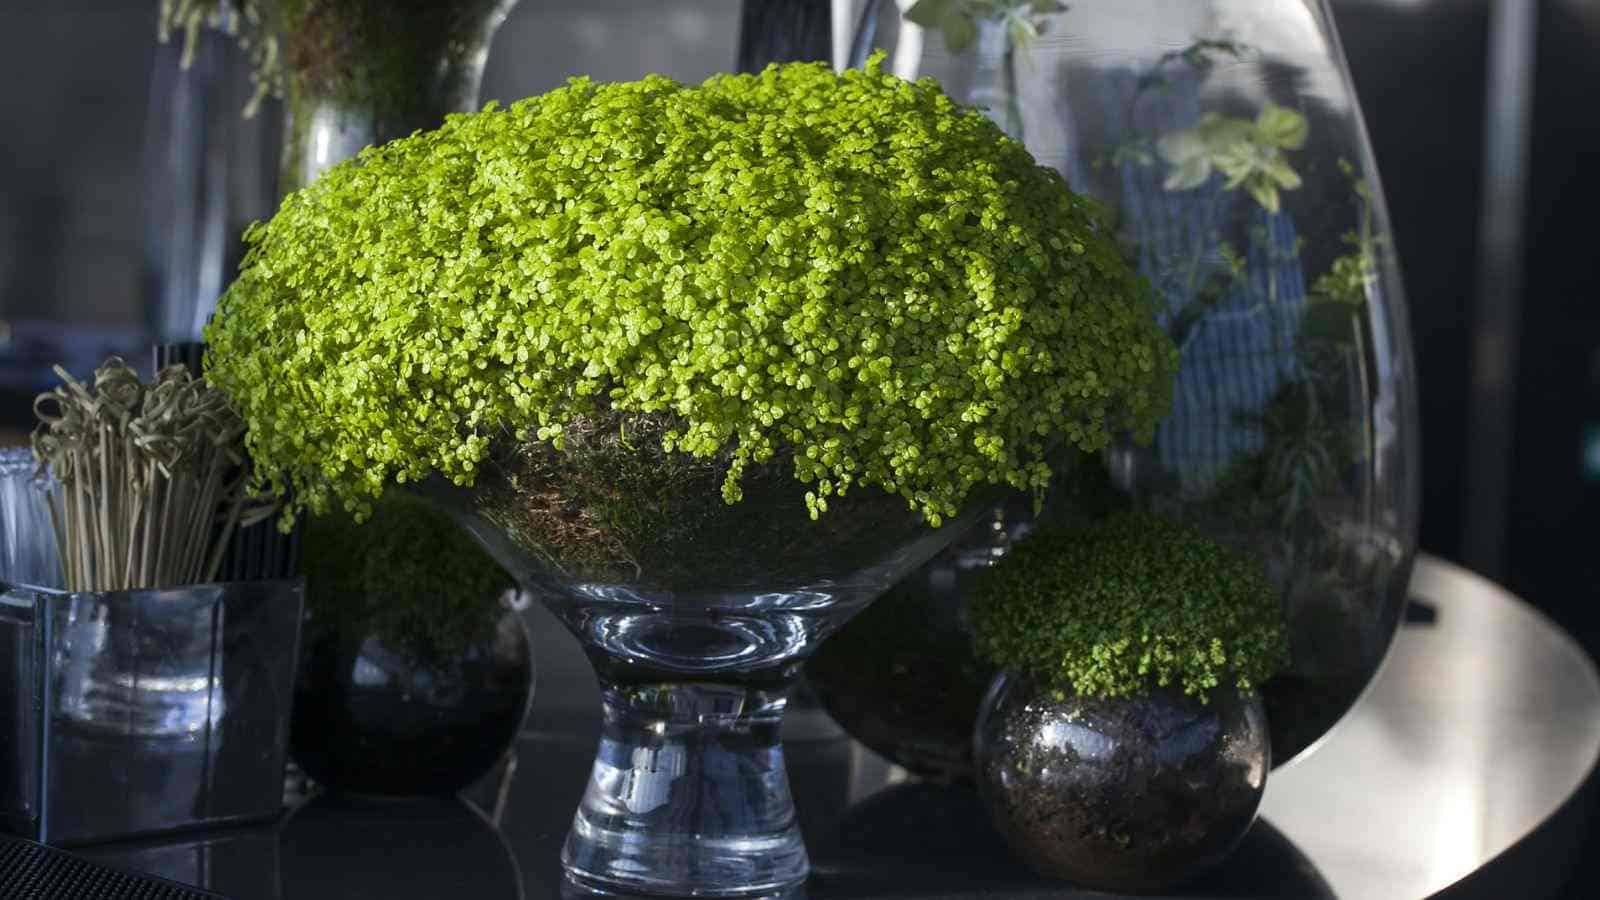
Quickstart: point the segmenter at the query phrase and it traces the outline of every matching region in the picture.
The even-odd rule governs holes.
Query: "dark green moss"
[[[1261,563],[1211,541],[1195,530],[1149,513],[1124,513],[1084,528],[1046,527],[1011,551],[979,586],[972,609],[975,643],[979,655],[999,668],[1024,673],[1087,697],[1132,696],[1152,686],[1171,685],[1200,696],[1227,680],[1246,690],[1270,677],[1284,665],[1286,653],[1278,595],[1267,582]]]
[[[887,547],[897,547],[926,528],[907,500],[870,487],[858,487],[831,502],[832,513],[813,522],[806,501],[806,488],[792,477],[792,461],[783,453],[744,470],[742,502],[729,505],[721,490],[734,457],[730,451],[707,458],[663,449],[662,435],[684,426],[675,416],[604,413],[568,424],[561,450],[538,439],[502,443],[485,466],[478,483],[478,510],[547,570],[576,580],[627,583],[668,591],[809,582],[874,565]]]
[[[374,633],[420,659],[447,658],[483,637],[496,618],[481,611],[514,585],[512,580],[467,534],[427,502],[393,490],[376,503],[372,519],[360,525],[343,512],[309,518],[305,538],[307,598],[314,638],[334,631],[346,634]]]

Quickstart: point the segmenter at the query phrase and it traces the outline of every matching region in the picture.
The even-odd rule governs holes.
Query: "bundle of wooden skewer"
[[[272,515],[273,505],[255,502],[247,494],[248,466],[243,447],[244,426],[220,392],[179,365],[162,369],[148,385],[120,358],[111,358],[95,372],[92,387],[76,380],[58,366],[55,370],[65,384],[36,398],[35,411],[40,423],[32,438],[34,456],[53,473],[57,486],[50,495],[51,520],[57,536],[68,591],[106,591],[196,584],[215,580],[233,532]]]

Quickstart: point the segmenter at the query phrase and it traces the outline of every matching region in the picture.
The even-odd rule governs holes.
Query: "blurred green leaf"
[[[1245,187],[1250,194],[1263,209],[1270,213],[1278,212],[1280,208],[1280,202],[1279,193],[1276,187],[1267,181],[1253,179],[1246,182]]]
[[[1302,184],[1302,179],[1279,154],[1260,162],[1260,170],[1281,188],[1291,190],[1299,188]]]
[[[1268,102],[1258,115],[1256,122],[1256,129],[1264,141],[1276,147],[1288,150],[1297,150],[1302,148],[1307,141],[1309,126],[1305,117],[1300,112]]]
[[[961,0],[920,0],[904,12],[904,19],[926,28],[942,28],[947,18],[953,14],[959,14],[961,7]]]
[[[1302,180],[1289,163],[1283,150],[1303,147],[1309,135],[1305,117],[1292,110],[1269,103],[1254,120],[1207,113],[1191,128],[1174,131],[1162,136],[1156,144],[1162,156],[1172,169],[1164,183],[1167,190],[1191,190],[1202,186],[1215,170],[1225,177],[1224,189],[1232,190],[1242,187],[1266,210],[1276,213],[1280,207],[1280,191],[1300,188]]]
[[[957,14],[946,19],[943,29],[945,43],[950,52],[959,53],[965,50],[975,41],[977,33],[976,23],[970,18]]]

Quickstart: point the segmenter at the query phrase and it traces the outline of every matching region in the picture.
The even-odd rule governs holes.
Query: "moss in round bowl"
[[[423,500],[392,490],[376,502],[372,519],[360,524],[341,511],[313,517],[306,523],[304,565],[307,580],[308,638],[313,641],[336,635],[378,635],[418,661],[444,660],[460,654],[466,647],[489,636],[500,614],[499,597],[516,584],[482,548],[446,515]]]
[[[1259,562],[1212,541],[1190,527],[1148,513],[1122,513],[1083,529],[1047,528],[1017,547],[994,568],[977,593],[972,612],[975,645],[980,656],[998,668],[1026,675],[1080,696],[1098,698],[1135,696],[1150,688],[1170,686],[1203,699],[1211,689],[1228,684],[1247,691],[1274,675],[1287,660],[1279,600]]]
[[[660,77],[601,85],[582,79],[510,107],[451,117],[444,126],[369,150],[286,199],[273,219],[247,232],[248,254],[207,333],[209,376],[232,397],[246,421],[259,484],[317,512],[337,502],[362,514],[388,484],[440,475],[471,485],[496,443],[562,449],[571,430],[618,413],[672,422],[650,438],[668,455],[715,464],[721,502],[739,502],[749,468],[782,463],[813,519],[855,488],[890,493],[934,525],[961,510],[973,489],[990,484],[1041,491],[1051,475],[1045,455],[1065,442],[1093,452],[1124,431],[1147,435],[1168,406],[1176,351],[1156,323],[1150,294],[1122,258],[1101,210],[974,111],[957,106],[929,79],[913,84],[883,73],[876,64],[838,76],[822,64],[775,65],[759,75],[717,76],[694,88]]]

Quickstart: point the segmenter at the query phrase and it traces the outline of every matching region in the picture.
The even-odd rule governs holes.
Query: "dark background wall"
[[[0,154],[0,317],[52,318],[121,327],[140,321],[139,282],[142,249],[138,215],[147,82],[155,50],[154,41],[130,38],[153,27],[155,3],[30,0],[6,0],[0,19],[0,119],[4,152]]]
[[[1508,583],[1584,638],[1594,653],[1600,642],[1600,472],[1584,470],[1584,450],[1600,447],[1600,362],[1600,165],[1600,105],[1595,100],[1600,83],[1600,4],[1589,2],[1543,2],[1534,108],[1527,229],[1526,272],[1522,294],[1522,354],[1517,368],[1511,503],[1508,513]]]

